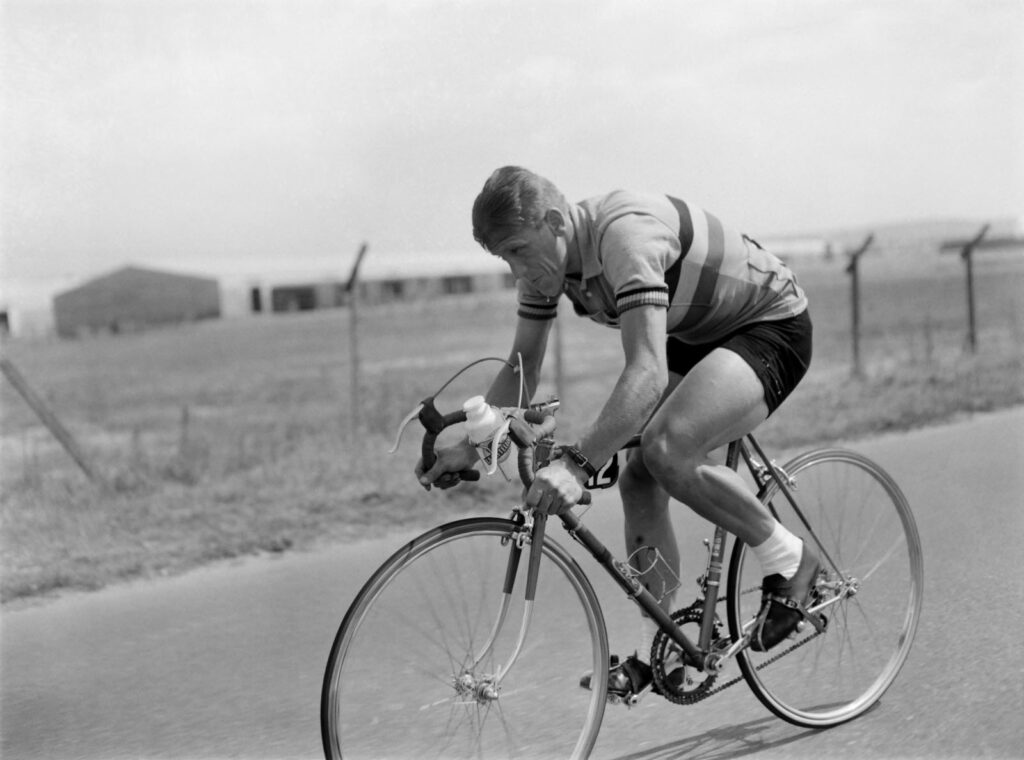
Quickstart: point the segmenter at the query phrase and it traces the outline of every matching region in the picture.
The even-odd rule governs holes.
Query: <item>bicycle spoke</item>
[[[533,605],[530,631],[514,666],[496,682],[501,667],[508,663],[519,639],[524,614],[523,579],[511,597],[502,592],[510,548],[505,541],[515,528],[513,522],[492,517],[459,521],[414,541],[382,567],[357,598],[338,633],[324,682],[322,721],[325,749],[329,758],[421,757],[426,758],[583,757],[595,741],[604,707],[604,693],[584,691],[577,686],[580,674],[607,662],[607,642],[594,591],[564,550],[545,543],[537,599]]]
[[[903,495],[877,466],[858,455],[838,450],[824,450],[803,455],[782,468],[799,484],[793,496],[832,561],[819,588],[824,596],[820,611],[829,620],[825,632],[778,645],[783,654],[743,651],[737,656],[742,673],[759,699],[777,715],[799,725],[817,727],[833,725],[855,717],[873,705],[895,678],[909,652],[920,610],[922,571],[919,539]],[[756,614],[760,599],[755,595],[743,595],[734,590],[757,587],[761,568],[740,543],[733,552],[729,578],[729,621],[735,638]],[[765,498],[772,498],[783,522],[802,536],[802,523],[794,517],[790,504],[769,488]]]

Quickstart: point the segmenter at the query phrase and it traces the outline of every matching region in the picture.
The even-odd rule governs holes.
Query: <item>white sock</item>
[[[651,650],[654,638],[659,629],[658,624],[652,619],[645,615],[641,615],[638,631],[637,649],[636,653],[638,658],[644,662],[649,664]]]
[[[790,579],[797,572],[802,556],[803,542],[777,521],[769,538],[759,545],[751,547],[753,552],[760,562],[764,575],[780,574],[786,579]]]

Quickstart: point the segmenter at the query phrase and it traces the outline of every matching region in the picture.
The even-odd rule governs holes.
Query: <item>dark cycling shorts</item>
[[[812,322],[806,309],[801,314],[778,321],[767,321],[750,324],[715,342],[704,344],[687,344],[670,336],[667,342],[668,370],[679,375],[684,375],[713,350],[720,347],[727,348],[742,357],[754,371],[764,388],[764,397],[771,415],[797,385],[808,369],[812,352]]]

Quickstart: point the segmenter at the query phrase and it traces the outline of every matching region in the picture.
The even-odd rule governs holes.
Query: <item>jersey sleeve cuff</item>
[[[669,305],[669,295],[667,286],[635,289],[619,293],[616,297],[616,308],[620,315],[628,310],[648,305],[662,307],[667,309]]]
[[[517,316],[526,319],[542,321],[553,319],[557,316],[557,302],[549,304],[533,304],[520,302],[518,306]]]

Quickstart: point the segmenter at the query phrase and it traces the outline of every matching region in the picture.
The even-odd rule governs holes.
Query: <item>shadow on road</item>
[[[780,721],[772,715],[745,723],[713,729],[699,735],[667,743],[641,751],[619,756],[616,760],[672,760],[684,758],[688,760],[723,760],[763,752],[770,749],[781,747],[820,732],[814,729],[799,729],[783,724],[784,735],[774,737],[766,734],[776,734],[771,730],[780,728]]]

